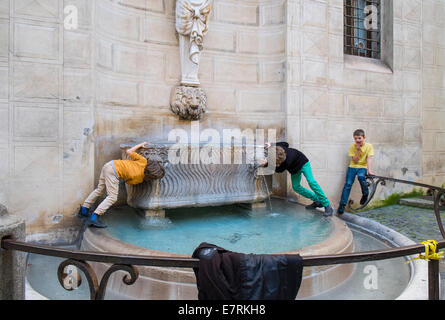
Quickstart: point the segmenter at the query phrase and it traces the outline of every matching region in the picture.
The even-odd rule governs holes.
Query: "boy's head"
[[[165,174],[165,170],[162,164],[158,161],[156,161],[148,160],[144,172],[144,180],[147,181],[151,180],[155,180],[163,178]]]
[[[353,136],[355,143],[360,145],[364,142],[366,138],[365,133],[365,131],[361,129],[358,129],[354,131]]]
[[[284,149],[282,147],[278,146],[276,148],[276,166],[280,166],[286,159],[286,153]]]

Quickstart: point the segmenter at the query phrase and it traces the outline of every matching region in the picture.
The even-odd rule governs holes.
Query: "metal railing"
[[[126,271],[129,275],[124,276],[123,282],[128,285],[133,284],[137,279],[139,274],[136,266],[176,267],[191,268],[199,268],[199,259],[191,258],[176,258],[155,256],[135,255],[127,255],[97,252],[85,252],[85,251],[56,248],[49,246],[28,243],[5,238],[1,242],[1,248],[8,250],[17,250],[32,253],[63,258],[67,258],[58,266],[58,279],[60,284],[67,290],[72,290],[67,279],[70,275],[64,271],[67,266],[72,265],[78,268],[84,273],[89,285],[90,300],[100,300],[104,299],[109,278],[111,274],[119,270]],[[425,251],[424,245],[420,244],[403,247],[355,253],[317,256],[302,256],[303,265],[305,267],[344,264],[382,260],[413,255],[421,253]],[[439,284],[439,260],[430,260],[428,263],[428,298],[431,300],[438,300],[440,291]],[[108,263],[113,264],[104,274],[102,278],[99,282],[93,269],[87,261]],[[437,242],[437,249],[445,248],[445,239]],[[77,285],[81,284],[77,278]]]
[[[379,184],[385,186],[387,181],[398,183],[406,184],[427,189],[427,193],[431,194],[431,196],[433,203],[433,208],[436,220],[443,239],[445,239],[445,232],[444,228],[440,214],[441,201],[445,201],[445,189],[440,187],[430,185],[416,182],[398,179],[388,177],[367,175],[366,177],[369,190],[369,195],[367,201],[362,205],[356,208],[353,208],[354,201],[349,199],[348,206],[349,210],[356,211],[364,209],[373,199],[375,195],[377,188]]]
[[[17,241],[6,237],[0,240],[1,249],[10,250],[16,250],[31,253],[56,257],[65,258],[58,267],[58,281],[67,290],[74,290],[69,279],[72,275],[66,272],[66,267],[71,265],[80,269],[84,274],[89,286],[90,300],[104,300],[108,281],[111,275],[117,271],[124,271],[128,274],[122,279],[125,284],[132,285],[138,278],[139,274],[136,266],[199,268],[199,259],[157,256],[137,255],[127,255],[102,252],[95,252],[57,248],[50,246]],[[390,259],[423,253],[426,249],[422,243],[408,246],[363,252],[329,255],[302,256],[304,267],[344,264]],[[443,235],[443,229],[440,218],[439,203],[440,198],[445,195],[445,189],[433,186],[397,179],[369,175],[368,180],[372,189],[370,198],[362,207],[366,206],[371,200],[378,184],[384,185],[384,181],[392,181],[400,183],[404,183],[427,188],[432,191],[437,222]],[[438,300],[440,295],[439,281],[439,260],[428,260],[428,299],[433,300]],[[105,272],[99,282],[95,272],[88,262],[108,263],[112,265]],[[437,242],[437,250],[445,248],[445,240],[443,239]],[[79,281],[81,279],[73,279]]]

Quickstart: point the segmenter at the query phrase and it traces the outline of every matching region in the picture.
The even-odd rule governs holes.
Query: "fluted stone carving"
[[[127,202],[131,207],[142,209],[148,212],[156,212],[161,216],[163,210],[172,208],[223,205],[237,203],[256,203],[264,201],[269,195],[263,177],[256,175],[254,166],[248,163],[238,164],[205,164],[201,162],[171,164],[168,160],[168,151],[172,144],[157,144],[143,150],[141,154],[149,159],[157,159],[165,163],[165,175],[162,179],[143,183],[136,185],[126,185],[127,191]],[[121,145],[124,160],[127,156],[125,151],[129,146]],[[236,146],[222,152],[238,152]],[[154,215],[148,213],[145,215]]]

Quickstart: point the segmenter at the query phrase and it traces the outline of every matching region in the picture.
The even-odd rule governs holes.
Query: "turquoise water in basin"
[[[319,243],[328,238],[332,230],[331,219],[322,216],[322,212],[306,210],[304,207],[273,198],[267,208],[251,210],[235,205],[216,207],[188,208],[166,210],[166,218],[160,225],[146,220],[137,215],[134,209],[127,207],[114,208],[103,216],[103,220],[108,226],[107,231],[114,237],[124,242],[150,249],[172,253],[191,255],[196,247],[202,242],[208,242],[236,252],[263,254],[282,252],[296,250]]]

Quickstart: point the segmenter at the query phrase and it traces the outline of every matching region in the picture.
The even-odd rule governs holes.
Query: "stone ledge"
[[[400,205],[404,205],[416,207],[429,209],[433,209],[434,207],[434,203],[432,199],[418,198],[408,198],[404,199],[400,199],[399,202]],[[445,209],[445,206],[440,206],[441,211],[442,210]]]
[[[344,65],[345,69],[352,69],[366,71],[381,73],[392,74],[393,72],[389,66],[381,60],[349,55],[345,54],[344,57]]]

